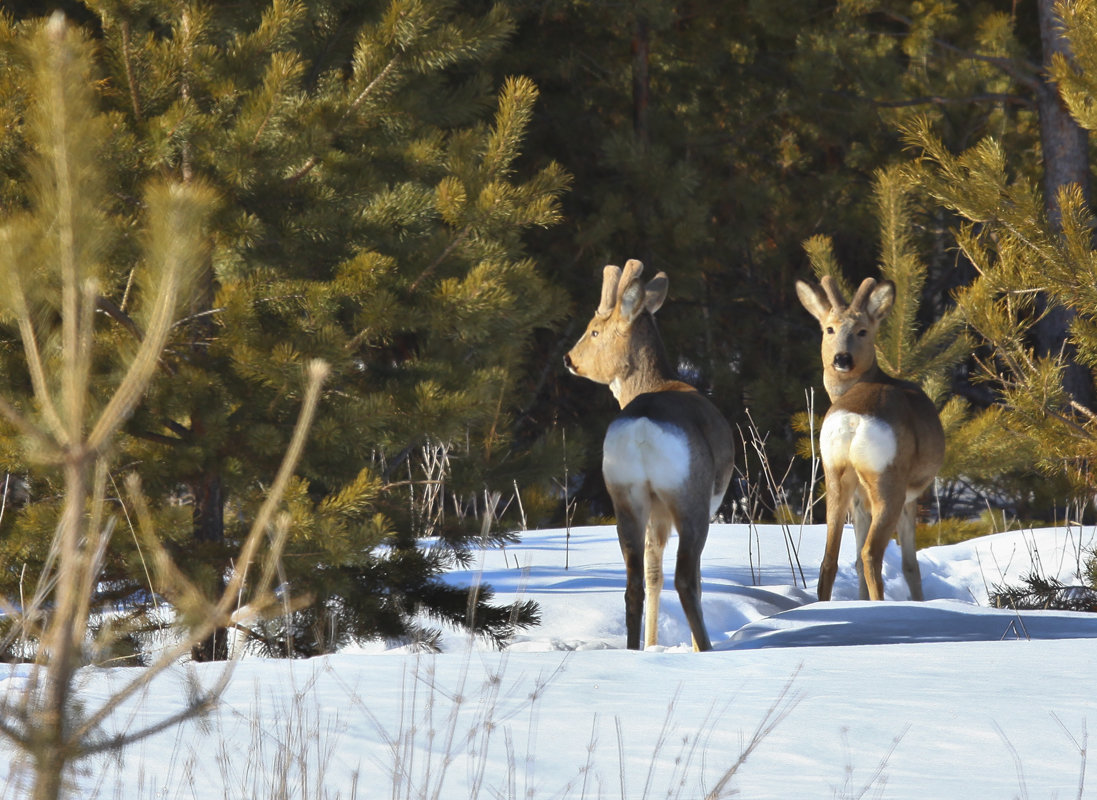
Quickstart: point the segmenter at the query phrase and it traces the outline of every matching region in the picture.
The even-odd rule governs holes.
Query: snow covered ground
[[[927,603],[910,603],[894,544],[885,561],[886,604],[857,603],[851,534],[847,538],[833,603],[812,603],[823,529],[715,525],[703,558],[704,610],[716,653],[692,654],[685,620],[669,580],[662,601],[660,646],[645,652],[624,651],[623,568],[612,526],[526,532],[520,545],[485,552],[480,568],[451,578],[467,584],[481,575],[498,591],[497,599],[533,598],[541,605],[543,622],[500,653],[453,632],[440,656],[425,656],[374,646],[325,658],[295,662],[246,659],[238,665],[220,706],[210,717],[163,732],[117,755],[86,762],[74,778],[79,798],[421,798],[701,798],[709,795],[754,798],[1097,798],[1097,778],[1086,766],[1088,724],[1097,718],[1097,614],[998,611],[985,607],[988,590],[1033,571],[1072,582],[1094,545],[1097,531],[1073,527],[1000,534],[919,553]],[[182,707],[189,680],[210,685],[221,673],[217,665],[198,665],[163,677],[114,717],[112,731],[137,729]],[[91,669],[82,674],[82,695],[92,708],[130,673]],[[26,769],[0,751],[0,798],[21,798]],[[27,672],[23,666],[0,675],[0,691],[19,692]],[[668,572],[673,570],[673,539],[667,553]]]

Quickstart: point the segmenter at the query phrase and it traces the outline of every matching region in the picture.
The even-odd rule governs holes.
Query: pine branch
[[[984,54],[970,49],[960,47],[940,37],[933,37],[932,42],[943,50],[947,51],[966,59],[983,62],[997,68],[1034,92],[1039,88],[1042,69],[1039,65],[1031,61]],[[882,16],[905,25],[909,30],[914,28],[915,22],[912,18],[887,10],[881,10]]]
[[[131,31],[129,21],[123,19],[119,27],[122,46],[122,62],[135,119],[139,124],[144,121],[133,64],[131,48]]]
[[[383,85],[383,81],[395,70],[400,60],[400,54],[393,56],[380,72],[358,95],[346,108],[336,124],[329,133],[328,142],[333,141],[344,125],[363,103],[376,91]],[[289,176],[286,180],[289,185],[295,185],[321,163],[322,157],[315,153],[307,159],[304,165]]]
[[[829,94],[866,103],[878,108],[905,108],[923,106],[968,106],[978,103],[999,103],[1027,108],[1036,108],[1035,100],[1030,97],[1009,93],[984,92],[957,96],[935,95],[923,95],[899,99],[889,99],[870,97],[846,91],[830,91]]]
[[[1093,587],[1081,585],[1067,585],[1057,579],[1048,577],[1033,572],[1024,578],[1022,586],[1008,586],[996,585],[990,595],[990,602],[995,607],[1016,610],[1064,610],[1088,612],[1097,612],[1097,591]]]
[[[180,295],[186,290],[202,257],[183,234],[190,230],[201,230],[212,199],[210,193],[196,184],[157,187],[150,192],[148,204],[152,210],[152,218],[160,223],[153,229],[152,254],[161,258],[154,306],[150,315],[147,333],[122,380],[87,437],[87,446],[96,452],[112,438],[116,430],[129,415],[141,396],[159,362],[159,358],[174,321],[174,311]]]
[[[292,436],[278,471],[240,549],[235,568],[222,594],[181,641],[166,649],[159,659],[139,676],[113,693],[103,706],[85,717],[69,737],[71,742],[83,742],[122,704],[144,688],[154,677],[167,669],[196,644],[209,636],[215,628],[227,624],[246,582],[249,569],[256,562],[259,549],[265,542],[276,507],[281,503],[287,486],[300,458],[319,404],[321,388],[330,368],[322,362],[314,361],[309,364],[305,395]],[[181,573],[151,531],[150,515],[141,499],[137,480],[130,480],[130,497],[137,507],[144,509],[139,516],[143,521],[140,527],[147,541],[156,551],[160,567],[173,583],[183,585],[193,597],[201,594]],[[273,569],[273,561],[280,555],[289,527],[282,524],[280,533],[272,543],[259,585],[262,591],[268,586]],[[149,736],[161,729],[157,725],[133,735]],[[230,674],[227,670],[221,674],[226,682]]]

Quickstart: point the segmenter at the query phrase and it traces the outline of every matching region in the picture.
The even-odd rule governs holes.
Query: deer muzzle
[[[852,355],[848,352],[840,352],[834,355],[833,364],[834,369],[839,372],[847,372],[853,370],[854,362]]]

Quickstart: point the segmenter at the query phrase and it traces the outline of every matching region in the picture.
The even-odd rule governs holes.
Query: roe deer
[[[627,577],[625,600],[628,648],[640,648],[640,623],[646,595],[644,646],[656,645],[659,601],[663,583],[662,556],[673,524],[679,539],[674,582],[692,633],[694,650],[711,650],[711,641],[704,625],[701,602],[700,556],[707,537],[710,519],[720,505],[733,470],[732,432],[715,405],[693,387],[677,379],[665,353],[653,316],[664,302],[668,288],[668,277],[660,271],[646,286],[640,278],[643,264],[630,259],[623,270],[613,265],[604,267],[601,303],[583,335],[563,360],[571,373],[609,386],[622,409],[607,430],[603,451],[603,474],[612,500]]]
[[[854,529],[858,547],[857,567],[861,599],[883,600],[882,559],[888,543],[897,530],[902,553],[902,568],[913,600],[924,599],[914,541],[917,498],[933,480],[942,463],[945,449],[944,434],[935,405],[917,385],[886,375],[877,364],[875,341],[879,326],[895,300],[895,284],[866,277],[847,306],[834,278],[824,276],[819,287],[797,280],[796,289],[801,303],[821,323],[824,384],[831,401],[819,434],[826,487],[827,540],[818,583],[818,599],[829,601],[835,577],[841,537],[850,503],[854,502]]]

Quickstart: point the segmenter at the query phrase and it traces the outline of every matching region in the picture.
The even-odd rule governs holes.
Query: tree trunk
[[[224,542],[223,491],[221,476],[212,472],[202,475],[193,487],[194,501],[192,516],[194,538],[196,542],[205,542],[219,544]]]
[[[87,571],[80,553],[87,526],[85,518],[88,495],[87,461],[82,455],[66,455],[65,472],[65,503],[58,529],[58,579],[51,619],[38,658],[40,666],[44,656],[46,684],[39,711],[31,727],[36,739],[30,751],[34,763],[35,775],[33,800],[61,800],[66,770],[77,756],[70,741],[70,730],[77,712],[73,706],[75,674],[80,665],[80,645],[86,632],[87,614],[80,611],[85,602],[80,592]]]
[[[650,51],[650,30],[647,18],[641,15],[636,18],[632,48],[632,89],[634,134],[639,147],[640,159],[647,160],[650,141],[650,132],[648,114],[650,102],[650,80],[649,73]],[[651,250],[649,236],[652,202],[645,192],[633,192],[633,210],[637,223],[637,251],[635,256],[642,261],[651,263]]]
[[[1058,200],[1059,188],[1076,183],[1081,189],[1088,205],[1091,194],[1091,186],[1088,161],[1088,134],[1071,117],[1050,77],[1049,68],[1053,54],[1059,53],[1070,56],[1069,41],[1063,36],[1060,22],[1054,11],[1055,0],[1038,0],[1037,5],[1042,44],[1044,72],[1037,93],[1037,100],[1043,157],[1045,202],[1049,218],[1056,227],[1061,226],[1061,212]],[[1075,360],[1076,350],[1069,341],[1069,327],[1074,317],[1073,310],[1056,305],[1045,305],[1046,299],[1041,297],[1041,305],[1048,313],[1035,327],[1035,345],[1039,354],[1045,356],[1063,353],[1066,366],[1063,378],[1064,388],[1074,400],[1088,408],[1094,408],[1094,388],[1090,371]]]
[[[218,561],[224,541],[224,507],[222,478],[219,474],[207,472],[192,485],[193,499],[192,524],[193,536],[196,543],[213,545],[207,548],[199,547],[199,552],[205,551],[212,555],[214,569],[218,569]],[[192,649],[192,659],[201,662],[228,660],[227,630],[218,628],[205,640]],[[225,589],[225,576],[218,573],[209,589],[212,597],[219,596]]]
[[[193,500],[192,517],[192,533],[200,558],[204,556],[217,572],[209,591],[212,597],[220,596],[225,588],[225,571],[231,566],[227,563],[221,565],[225,537],[224,514],[225,501],[223,479],[219,467],[221,456],[221,445],[210,441],[199,403],[191,413],[191,435],[206,451],[208,460],[200,474],[193,478],[190,486]],[[192,307],[191,342],[192,360],[203,365],[208,359],[209,346],[216,334],[213,318],[208,312],[214,307],[217,285],[212,263],[207,259],[199,281],[197,293]],[[192,658],[196,661],[226,660],[228,656],[227,631],[219,627],[207,639],[192,650]]]
[[[650,140],[650,133],[648,125],[648,111],[650,99],[649,61],[650,53],[650,36],[649,25],[645,17],[641,16],[636,19],[632,52],[633,121],[635,136],[645,150]]]

